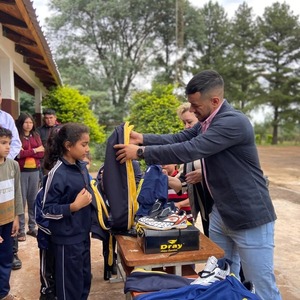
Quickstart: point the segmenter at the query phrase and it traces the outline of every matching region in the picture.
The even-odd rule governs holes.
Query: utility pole
[[[180,85],[182,84],[183,80],[183,59],[184,39],[184,8],[185,0],[176,0],[176,78],[176,82]]]

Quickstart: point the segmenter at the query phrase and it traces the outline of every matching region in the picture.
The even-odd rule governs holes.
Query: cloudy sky
[[[245,1],[247,2],[249,6],[253,8],[253,11],[256,16],[261,15],[264,11],[264,7],[272,5],[272,3],[277,2],[283,3],[284,2],[288,4],[293,12],[300,17],[300,1],[294,0],[276,0],[278,1],[272,0],[214,0],[220,3],[225,9],[229,17],[233,16],[235,11],[239,5]],[[47,8],[47,4],[50,0],[33,0],[33,5],[36,10],[41,25],[43,25],[45,19],[49,14],[49,9]],[[201,7],[209,1],[197,0],[189,0],[194,6]]]

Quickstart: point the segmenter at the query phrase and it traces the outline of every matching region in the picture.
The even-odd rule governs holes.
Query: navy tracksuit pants
[[[13,252],[13,239],[11,236],[11,234],[13,222],[0,226],[1,237],[2,237],[4,242],[0,243],[0,299],[5,297],[9,292],[10,291],[10,287],[9,282],[12,268]]]
[[[53,244],[55,256],[55,275],[56,295],[58,300],[84,300],[88,299],[91,283],[91,269],[90,246],[90,239],[88,235],[86,240],[77,244],[67,245]]]

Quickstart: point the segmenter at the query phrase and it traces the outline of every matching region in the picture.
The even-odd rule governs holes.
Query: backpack
[[[104,189],[110,209],[110,224],[112,230],[122,232],[130,231],[132,229],[134,222],[134,217],[138,208],[136,183],[134,169],[132,161],[130,160],[122,164],[116,160],[116,150],[112,147],[116,144],[128,144],[130,133],[133,127],[127,122],[117,127],[108,139],[107,142],[103,172],[103,185]]]
[[[44,201],[44,188],[47,178],[47,174],[43,179],[43,185],[39,190],[36,196],[34,203],[34,212],[36,223],[38,228],[38,232],[37,237],[38,247],[41,249],[48,249],[49,241],[51,234],[51,232],[48,227],[49,227],[49,220],[45,218],[44,217],[42,210]]]

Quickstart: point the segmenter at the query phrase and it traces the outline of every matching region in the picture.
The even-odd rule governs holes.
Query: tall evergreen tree
[[[254,68],[261,36],[259,32],[253,16],[252,9],[245,2],[239,6],[230,24],[230,46],[226,58],[227,63],[226,64],[227,68],[225,81],[226,85],[226,96],[235,107],[246,113],[252,110],[255,106],[257,102],[255,101],[259,95],[260,85],[257,79],[259,73],[258,69]]]
[[[209,69],[215,69],[226,78],[225,74],[226,68],[226,54],[228,50],[230,40],[229,39],[229,21],[226,13],[223,7],[216,3],[209,1],[200,11],[201,14],[204,21],[204,33],[203,31],[204,38],[200,39],[199,36],[195,36],[194,42],[199,55],[193,59],[194,65],[191,70],[194,74],[200,70]]]
[[[277,2],[265,9],[263,16],[258,18],[258,23],[260,31],[262,35],[261,51],[259,55],[259,64],[264,71],[260,74],[262,75],[265,93],[261,96],[264,97],[265,104],[272,108],[273,114],[272,127],[273,125],[273,136],[272,143],[277,144],[278,140],[279,128],[288,122],[297,120],[299,123],[300,101],[300,83],[299,70],[300,48],[300,28],[298,18],[291,11],[289,6],[285,3],[281,4]]]

